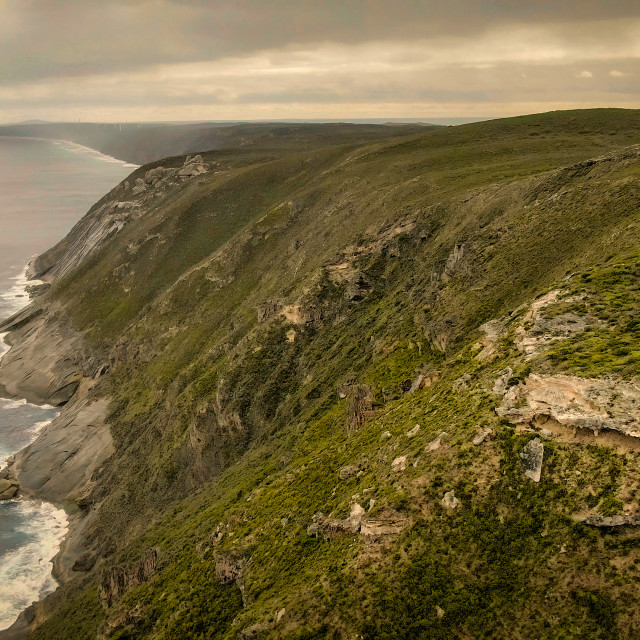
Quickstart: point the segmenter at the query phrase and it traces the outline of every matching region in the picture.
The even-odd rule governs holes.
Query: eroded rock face
[[[98,590],[98,594],[102,603],[105,608],[109,608],[115,604],[128,590],[145,582],[151,578],[156,572],[158,564],[158,550],[154,548],[147,551],[137,564],[132,567],[113,567],[106,571],[101,584]]]
[[[544,453],[544,444],[537,438],[528,442],[520,454],[523,464],[525,475],[533,481],[540,482]]]
[[[551,419],[565,427],[589,429],[597,433],[603,430],[611,430],[636,438],[640,437],[640,387],[633,383],[619,380],[607,379],[581,378],[563,375],[549,376],[531,374],[519,385],[511,387],[505,395],[502,403],[496,410],[498,414],[515,424],[531,424],[535,426],[541,426]]]
[[[549,318],[545,318],[543,313],[545,309],[560,299],[564,291],[559,289],[548,292],[533,302],[529,310],[525,315],[522,323],[517,330],[516,346],[525,354],[532,357],[559,340],[567,339],[576,334],[582,333],[587,327],[596,323],[595,319],[571,313],[566,313]],[[566,298],[567,302],[576,301],[578,297]]]
[[[372,516],[368,514],[362,518],[360,530],[361,535],[370,538],[379,538],[400,533],[409,523],[408,518],[402,514],[392,509],[386,509],[380,513]]]

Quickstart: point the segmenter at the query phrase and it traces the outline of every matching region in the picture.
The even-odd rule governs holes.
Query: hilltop
[[[54,564],[63,586],[25,614],[14,632],[34,639],[311,638],[634,638],[639,628],[637,574],[639,565],[640,343],[637,317],[640,269],[640,111],[592,110],[542,114],[445,128],[400,132],[371,141],[291,129],[280,147],[273,144],[273,131],[254,130],[255,143],[166,158],[139,168],[100,200],[61,242],[31,263],[31,275],[44,279],[31,306],[0,326],[14,346],[0,369],[0,382],[6,393],[62,406],[61,416],[3,472],[23,493],[63,504],[72,516],[72,531]]]

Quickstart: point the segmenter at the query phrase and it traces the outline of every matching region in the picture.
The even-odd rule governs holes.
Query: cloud
[[[281,0],[269,3],[259,0],[0,0],[0,120],[31,118],[150,119],[166,119],[241,117],[317,117],[329,110],[349,115],[349,109],[393,116],[424,109],[474,110],[482,115],[520,109],[517,105],[537,105],[537,110],[563,105],[609,104],[639,106],[638,89],[625,79],[640,61],[640,7],[633,3],[609,3],[599,0],[542,0],[536,4],[501,0],[457,0],[447,3],[430,0],[349,0]],[[616,94],[606,83],[616,78]]]

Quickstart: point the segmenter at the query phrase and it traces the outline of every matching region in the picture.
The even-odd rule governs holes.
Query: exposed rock
[[[640,437],[640,387],[630,382],[608,379],[581,378],[563,375],[547,376],[531,374],[524,382],[509,389],[502,403],[496,410],[498,414],[516,424],[529,424],[540,427],[550,419],[561,425],[568,427],[589,429],[597,433],[603,430],[613,430],[632,437]]]
[[[435,371],[427,371],[419,373],[417,377],[413,380],[409,389],[408,393],[412,394],[416,392],[421,389],[428,388],[437,382],[440,376],[439,372]]]
[[[440,619],[445,616],[445,612],[440,606],[436,605],[436,614],[439,619]]]
[[[64,313],[60,308],[48,308],[44,314],[37,301],[3,324],[3,329],[10,331],[5,340],[12,347],[2,359],[0,370],[0,389],[5,389],[2,395],[14,397],[24,397],[32,403],[60,405],[69,401],[78,387],[83,376],[90,377],[95,368],[90,359],[84,346],[81,334],[72,328],[71,321],[67,322],[63,317]]]
[[[391,466],[393,471],[397,473],[402,472],[406,470],[407,462],[407,455],[395,458],[392,462]]]
[[[98,594],[102,603],[105,608],[109,608],[119,601],[124,594],[130,589],[143,583],[150,579],[156,572],[158,564],[158,549],[152,548],[147,551],[137,564],[132,567],[112,567],[105,572],[98,590]]]
[[[235,552],[218,552],[215,558],[215,569],[216,577],[222,584],[228,584],[239,581],[242,576],[247,563],[247,557],[243,554]]]
[[[241,630],[239,634],[239,640],[259,640],[259,638],[264,637],[264,634],[269,630],[269,626],[265,623],[256,623],[246,628]]]
[[[353,464],[347,466],[340,469],[339,474],[339,479],[343,480],[353,476],[357,474],[360,469],[359,465]]]
[[[167,173],[167,169],[161,166],[160,166],[145,172],[145,183],[152,186],[156,184],[165,177]]]
[[[536,438],[527,443],[520,454],[523,464],[525,475],[533,481],[538,483],[540,480],[544,454],[544,446],[540,439]]]
[[[471,376],[469,373],[465,373],[465,374],[454,381],[452,386],[452,390],[457,393],[461,391],[469,389],[469,384],[471,380]]]
[[[352,506],[349,517],[349,521],[351,526],[352,531],[356,532],[359,531],[361,525],[361,521],[366,512],[364,508],[360,504],[356,503]]]
[[[351,515],[347,518],[341,519],[330,518],[326,516],[321,512],[318,512],[313,515],[312,522],[307,528],[307,535],[311,537],[321,537],[327,540],[344,535],[348,533],[357,532],[358,528],[354,529],[352,524]],[[354,523],[358,522],[359,517],[357,509],[355,513],[352,507],[352,512],[354,516]]]
[[[187,156],[183,165],[177,172],[177,176],[182,179],[194,177],[201,175],[207,172],[207,168],[201,155],[196,155],[194,156]]]
[[[344,480],[350,477],[357,475],[367,467],[368,462],[367,458],[363,458],[357,462],[347,466],[341,468],[338,475],[341,480]]]
[[[494,434],[493,429],[487,428],[480,431],[473,439],[472,443],[477,446],[481,444],[486,440],[491,438]]]
[[[420,425],[416,424],[413,428],[406,433],[407,438],[412,438],[416,436],[420,430]]]
[[[506,393],[509,388],[509,384],[513,376],[513,371],[511,367],[508,367],[499,372],[499,377],[495,380],[493,388],[492,393],[496,395],[502,396]]]
[[[535,300],[531,305],[529,310],[525,315],[521,324],[517,329],[516,346],[527,355],[532,357],[555,342],[565,339],[582,332],[589,326],[598,322],[593,318],[585,317],[572,313],[564,313],[551,318],[544,318],[542,311],[556,302],[565,291],[559,290],[554,290]],[[567,302],[578,300],[578,297],[566,298]]]
[[[361,535],[371,538],[377,538],[400,533],[409,523],[409,519],[404,515],[392,509],[387,509],[376,515],[367,514],[362,518],[360,531]]]
[[[441,447],[442,441],[447,434],[446,432],[441,432],[435,439],[426,445],[425,450],[427,452],[432,452],[437,450]]]
[[[348,431],[353,432],[357,431],[367,418],[373,416],[373,397],[372,392],[369,386],[364,384],[352,385],[345,391],[349,402],[347,421],[347,427]]]
[[[388,431],[386,431],[381,434],[380,439],[383,441],[387,440],[391,438],[392,438],[392,434]]]
[[[445,508],[450,509],[455,509],[462,504],[459,499],[455,495],[454,491],[450,491],[445,493],[442,500],[442,504]]]
[[[612,527],[635,526],[640,526],[640,513],[635,513],[631,514],[624,514],[607,517],[598,515],[587,516],[583,521],[585,524],[597,527]]]
[[[0,479],[0,500],[7,500],[13,498],[17,493],[19,488],[19,484],[13,480],[5,479]]]
[[[85,496],[95,482],[94,474],[114,451],[109,427],[104,421],[108,405],[108,399],[101,399],[91,404],[85,397],[64,410],[58,417],[41,432],[35,441],[15,455],[10,471],[20,484],[23,493],[58,502],[62,500],[74,500],[80,496]]]
[[[477,355],[478,360],[485,362],[491,361],[498,355],[497,350],[497,344],[504,331],[504,323],[499,320],[491,320],[480,326],[480,330],[485,334],[480,343],[483,348]]]

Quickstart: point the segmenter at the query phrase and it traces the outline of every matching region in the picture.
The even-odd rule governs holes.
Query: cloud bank
[[[562,108],[605,106],[640,107],[640,4],[597,0],[521,2],[502,0],[451,0],[447,3],[412,0],[291,1],[105,0],[0,0],[0,121],[40,118],[54,120],[163,120],[312,118],[494,116]]]

